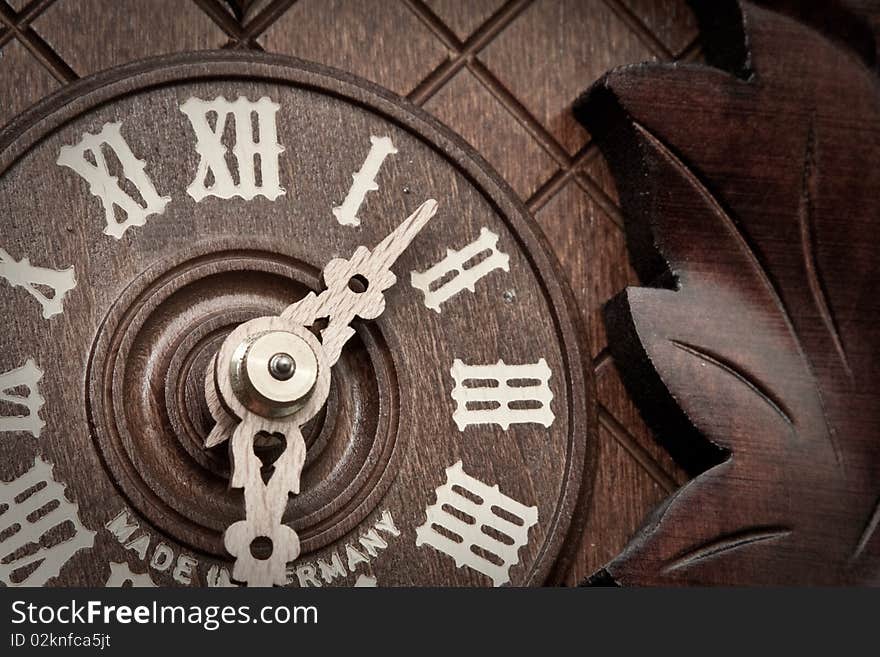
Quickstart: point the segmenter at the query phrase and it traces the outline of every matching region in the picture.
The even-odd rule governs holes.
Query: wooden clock
[[[418,110],[363,84],[313,65],[261,56],[221,54],[172,57],[96,76],[24,117],[2,142],[2,306],[8,314],[1,367],[4,401],[15,407],[0,419],[7,560],[0,569],[5,585],[139,583],[286,585],[523,585],[545,583],[578,536],[579,511],[589,487],[595,426],[592,379],[584,368],[587,348],[569,292],[525,210],[460,141]]]
[[[582,500],[561,560],[549,580],[577,584],[617,555],[650,510],[687,479],[684,471],[657,445],[622,384],[607,344],[600,307],[636,277],[628,262],[622,220],[613,181],[594,140],[572,115],[573,100],[610,67],[657,58],[688,60],[699,56],[696,21],[684,1],[485,0],[462,2],[395,0],[388,2],[289,0],[155,0],[121,3],[116,0],[3,0],[0,4],[0,119],[15,142],[26,124],[21,117],[29,107],[58,92],[71,102],[86,90],[79,81],[117,66],[135,66],[151,57],[221,49],[243,55],[256,51],[316,62],[377,85],[414,104],[464,138],[510,188],[504,195],[523,204],[544,235],[571,290],[589,346],[585,369],[592,370],[598,404],[587,397],[588,412],[598,416],[597,429],[586,433],[587,457],[581,478]],[[432,230],[443,213],[439,193],[428,189],[420,196],[397,194],[407,202],[374,233],[361,240],[359,231],[368,229],[368,205],[388,190],[382,180],[405,162],[400,153],[387,156],[376,177],[380,190],[366,194],[361,227],[343,227],[332,217],[332,208],[344,201],[353,173],[361,169],[376,133],[345,149],[351,161],[335,163],[336,154],[322,153],[328,175],[325,205],[317,209],[335,228],[352,230],[352,239],[334,253],[348,259],[357,245],[372,249],[422,202],[435,197],[441,208],[425,230]],[[123,243],[102,234],[101,204],[75,170],[56,165],[57,152],[46,163],[95,214],[94,239],[119,246]],[[158,574],[136,553],[116,544],[113,561],[164,584],[176,583],[171,574]],[[160,197],[191,199],[185,191],[196,171],[188,171],[178,196],[167,191],[154,167],[163,163],[135,149]],[[186,115],[176,106],[172,113],[191,167],[197,167],[196,139]],[[169,538],[131,505],[132,518],[155,534],[154,544]],[[402,260],[393,270],[399,279],[388,295],[411,285]],[[116,478],[101,468],[76,472],[76,478]],[[290,202],[294,188],[282,170],[279,183],[288,193],[277,202]],[[283,301],[294,301],[307,289],[320,290],[317,277]],[[127,229],[123,242],[150,228],[154,215],[144,225]],[[29,250],[13,254],[17,260],[27,254],[35,265],[51,266]],[[436,258],[467,243],[437,244]],[[452,379],[446,364],[445,403],[451,404]],[[2,216],[2,235],[23,239]],[[13,290],[17,303],[35,302],[20,288]],[[137,132],[145,134],[160,124],[153,116]],[[3,402],[2,413],[19,414],[23,408]],[[164,143],[165,135],[153,131],[150,147]],[[57,147],[78,144],[85,129]],[[23,473],[27,462],[2,478],[6,481]],[[100,542],[107,528],[88,526]],[[90,581],[104,583],[107,564]],[[291,157],[292,142],[278,140],[287,149],[280,158]],[[316,277],[327,263],[311,260]],[[224,554],[222,566],[231,571],[233,559]],[[121,127],[123,137],[134,125],[130,120]],[[483,282],[507,273],[496,269]],[[94,124],[87,131],[98,134],[104,125]],[[550,405],[558,420],[558,397]],[[200,457],[199,445],[186,443]],[[77,501],[71,484],[68,499]],[[492,580],[475,574],[483,585]],[[410,247],[419,249],[423,236]]]
[[[876,581],[875,390],[876,308],[865,292],[878,282],[869,211],[877,189],[869,175],[855,176],[876,143],[876,5],[847,0],[816,3],[659,0],[402,0],[398,2],[222,1],[0,0],[0,305],[6,318],[0,343],[0,576],[3,585],[306,586],[653,584],[863,583]]]

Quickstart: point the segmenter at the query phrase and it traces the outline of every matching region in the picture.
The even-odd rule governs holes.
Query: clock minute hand
[[[359,246],[349,259],[332,259],[322,271],[326,289],[318,295],[311,294],[287,308],[280,317],[310,326],[321,317],[329,317],[329,324],[321,333],[323,351],[331,365],[337,362],[344,345],[354,332],[350,325],[353,318],[373,319],[381,315],[385,307],[384,291],[394,285],[397,279],[391,268],[415,237],[435,214],[437,210],[437,201],[429,198],[372,250]],[[366,289],[357,289],[357,284]]]
[[[230,486],[244,489],[245,518],[230,525],[224,533],[224,546],[235,559],[233,578],[252,586],[283,585],[286,581],[286,564],[298,557],[301,545],[296,532],[282,521],[289,493],[298,493],[307,449],[300,429],[326,401],[330,383],[330,368],[337,362],[344,344],[354,332],[349,323],[356,317],[373,320],[386,308],[383,292],[397,281],[390,268],[436,211],[437,201],[428,200],[371,251],[359,246],[350,259],[332,259],[322,271],[326,288],[319,296],[311,293],[285,310],[280,316],[256,318],[237,327],[225,340],[215,359],[206,387],[207,401],[217,423],[207,440],[209,447],[229,439],[233,468]],[[284,450],[274,464],[275,470],[267,482],[262,476],[260,459],[253,453],[254,438],[261,433],[280,434],[285,438]],[[307,329],[322,317],[330,317],[320,342]],[[258,556],[253,551],[257,539],[268,539],[269,555]],[[220,395],[238,417],[226,420]],[[284,371],[272,364],[278,359],[287,361]]]

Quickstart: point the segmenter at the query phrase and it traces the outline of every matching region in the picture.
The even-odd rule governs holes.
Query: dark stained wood
[[[227,455],[200,448],[210,427],[200,388],[213,352],[231,328],[252,317],[276,313],[309,290],[320,289],[319,271],[332,257],[347,257],[361,244],[373,247],[424,199],[435,196],[443,209],[395,265],[399,283],[386,294],[387,309],[376,322],[362,323],[336,369],[328,408],[303,432],[310,447],[301,494],[290,498],[285,518],[300,534],[304,548],[296,568],[342,555],[390,511],[400,534],[380,536],[389,545],[358,570],[333,581],[352,586],[358,573],[376,577],[380,585],[486,585],[487,578],[429,547],[416,545],[415,530],[446,480],[445,469],[460,459],[469,474],[538,511],[538,519],[510,572],[513,586],[560,581],[578,546],[594,473],[597,426],[589,347],[569,288],[525,208],[461,140],[417,108],[316,65],[257,54],[215,53],[179,56],[137,64],[82,81],[25,114],[0,134],[0,211],[4,249],[44,267],[74,266],[78,285],[65,299],[64,313],[47,321],[27,293],[0,280],[0,304],[7,317],[0,353],[0,372],[10,371],[30,357],[41,364],[65,363],[63,372],[47,368],[40,385],[45,426],[39,439],[20,432],[0,436],[0,481],[19,477],[38,454],[56,465],[54,476],[65,484],[84,526],[97,532],[94,548],[76,553],[54,585],[99,585],[106,581],[110,562],[121,562],[165,585],[179,584],[172,571],[148,564],[160,540],[176,556],[194,557],[193,583],[204,584],[210,566],[230,567],[220,538],[224,529],[243,515],[240,490],[229,490]],[[282,182],[287,194],[276,201],[208,198],[197,203],[186,193],[199,163],[191,128],[179,105],[188,98],[272,97],[277,103]],[[112,121],[121,122],[127,143],[142,158],[158,191],[172,199],[164,213],[114,239],[102,232],[106,222],[101,204],[78,174],[56,164],[60,148]],[[456,357],[469,364],[532,363],[543,357],[552,371],[554,423],[456,428],[450,367]],[[464,291],[438,314],[424,306],[421,293],[409,284],[409,271],[425,269],[474,239],[484,225],[500,235],[499,247],[510,256],[509,271],[478,281],[474,294]],[[367,196],[358,228],[340,226],[331,213],[363,162],[371,133],[391,136],[399,152],[384,164],[379,189]],[[104,527],[123,510],[152,537],[146,560],[120,544]],[[309,576],[292,570],[293,584]]]
[[[873,163],[880,148],[880,87],[871,66],[874,49],[857,40],[849,51],[838,38],[843,21],[833,5],[830,38],[789,17],[743,2],[697,2],[704,30],[706,59],[716,67],[645,65],[610,73],[592,88],[576,112],[597,139],[617,178],[633,263],[647,287],[630,287],[607,306],[608,333],[614,360],[636,401],[672,453],[696,477],[662,504],[620,555],[595,580],[631,584],[877,584],[880,580],[880,539],[877,534],[880,479],[880,404],[878,400],[880,245],[880,175]]]
[[[627,9],[642,23],[647,30],[651,40],[663,47],[670,53],[678,53],[688,48],[693,42],[697,34],[697,27],[695,17],[685,2],[671,2],[667,0],[621,0],[621,2],[614,2],[610,3],[612,7]]]
[[[549,0],[527,6],[519,19],[514,22],[482,52],[480,59],[498,79],[550,133],[568,154],[574,154],[587,142],[588,136],[570,112],[572,100],[590,83],[611,67],[652,58],[653,53],[642,41],[606,3],[577,0]],[[605,37],[614,33],[616,40],[614,49],[607,47]]]
[[[446,55],[443,45],[430,37],[430,31],[401,3],[351,2],[344,0],[306,0],[296,3],[266,30],[260,41],[268,51],[300,57],[307,56],[324,64],[345,70],[404,96],[412,91],[421,79],[442,62]],[[348,30],[339,33],[337,26],[341,23],[348,25]]]
[[[880,24],[880,4],[875,0],[841,0],[844,7],[860,16],[869,27],[874,34],[875,58],[874,56],[875,65],[880,59]]]
[[[580,140],[585,131],[570,117],[573,99],[608,66],[691,54],[696,24],[684,0],[585,0],[575,3],[518,0],[491,2],[417,0],[328,2],[280,0],[233,1],[179,0],[172,11],[151,11],[152,2],[125,1],[88,3],[14,0],[11,5],[24,29],[21,37],[11,36],[0,16],[0,124],[11,120],[24,108],[65,83],[59,67],[29,51],[25,40],[38,35],[60,51],[56,61],[79,74],[130,62],[153,53],[211,47],[258,48],[337,66],[405,94],[465,137],[520,195],[547,235],[574,290],[600,368],[609,366],[600,309],[609,298],[637,279],[627,261],[613,183],[595,146]],[[599,469],[614,476],[602,477],[600,505],[592,505],[583,533],[583,549],[566,581],[575,584],[621,550],[630,534],[658,500],[656,472],[680,482],[683,473],[666,459],[656,461],[650,436],[620,386],[608,387],[602,402],[619,432],[601,431],[599,459],[611,459]],[[552,44],[555,67],[548,72],[544,56],[532,43]],[[571,155],[556,139],[570,136],[583,148]],[[532,90],[546,87],[547,101],[533,97]],[[311,29],[316,25],[329,27],[323,35]],[[576,237],[586,242],[586,250],[571,241]]]
[[[446,25],[456,38],[463,42],[479,27],[492,17],[495,13],[501,9],[505,4],[503,0],[475,0],[468,2],[461,2],[457,0],[425,0],[425,5]]]
[[[876,36],[880,31],[880,3],[875,0],[824,0],[820,2],[799,2],[795,0],[758,0],[755,4],[789,16],[821,32],[827,37],[860,57],[868,67],[876,69],[877,65],[878,42]]]
[[[498,100],[489,94],[481,93],[482,85],[479,79],[467,69],[462,69],[425,103],[424,108],[452,128],[476,148],[505,179],[521,198],[529,198],[556,169],[556,163],[534,140]],[[483,116],[483,120],[478,122],[472,121],[475,115]],[[530,161],[528,166],[523,166],[523,159]]]
[[[59,84],[44,67],[31,57],[24,46],[17,42],[12,42],[3,49],[3,64],[6,75],[4,82],[4,101],[0,110],[0,120],[5,121],[10,120],[35,102],[57,89]]]
[[[93,0],[87,3],[56,2],[34,22],[34,28],[78,76],[83,77],[112,66],[181,50],[200,50],[222,47],[226,42],[226,37],[221,29],[192,3],[182,3],[177,0],[154,0],[133,4],[121,14],[119,3],[112,0]],[[146,24],[150,25],[149,31],[142,28]]]

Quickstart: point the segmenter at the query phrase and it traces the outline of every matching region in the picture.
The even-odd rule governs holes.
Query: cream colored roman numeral
[[[462,461],[458,462],[446,469],[446,483],[436,489],[436,503],[426,509],[426,522],[416,529],[416,546],[428,545],[454,559],[457,567],[467,566],[489,577],[495,587],[509,582],[509,569],[519,561],[518,551],[528,543],[528,531],[538,520],[537,506],[528,507],[501,493],[497,485],[489,486],[469,475],[463,470]]]
[[[338,222],[342,225],[349,225],[356,226],[360,224],[360,219],[357,214],[368,192],[378,190],[378,184],[374,180],[387,156],[398,152],[389,137],[382,137],[370,136],[371,147],[360,170],[352,175],[353,182],[342,205],[334,207],[332,211]]]
[[[78,514],[78,506],[67,499],[64,492],[65,486],[55,481],[52,475],[53,466],[37,457],[33,467],[23,475],[9,483],[0,482],[0,581],[7,586],[43,586],[52,578],[58,576],[62,567],[80,550],[93,547],[95,532],[83,527]],[[46,540],[48,535],[56,533],[61,525],[66,525],[62,540],[53,537],[52,541],[47,547]]]
[[[457,408],[452,416],[461,432],[468,426],[476,424],[496,424],[507,430],[512,423],[537,423],[549,428],[555,417],[550,408],[553,395],[548,383],[552,373],[543,357],[536,364],[508,365],[501,360],[491,365],[468,365],[456,358],[450,371],[455,383],[452,393]]]
[[[129,227],[143,225],[149,216],[163,213],[170,198],[159,196],[152,182],[145,172],[145,162],[136,157],[121,134],[121,123],[106,123],[100,133],[94,134],[85,133],[76,145],[61,147],[56,163],[72,169],[88,182],[90,192],[99,198],[104,208],[106,221],[104,233],[119,240]],[[104,148],[111,150],[122,166],[122,174],[136,189],[142,201],[137,200],[124,191],[117,176],[110,175]],[[124,213],[124,220],[117,219],[117,211]],[[88,159],[90,154],[94,164]]]
[[[196,202],[210,196],[226,199],[237,197],[248,200],[261,195],[272,201],[284,194],[279,178],[279,154],[285,150],[277,141],[276,114],[280,106],[265,96],[254,102],[242,96],[231,102],[220,96],[210,101],[192,97],[182,104],[179,109],[189,118],[196,137],[196,149],[200,159],[194,180],[186,190]],[[237,177],[229,168],[227,161],[227,148],[222,139],[230,116],[234,122],[234,144],[230,151],[237,163]],[[210,113],[217,117],[213,129],[209,122]]]
[[[22,287],[41,304],[44,319],[49,318],[63,311],[63,303],[65,295],[76,286],[74,271],[72,267],[62,270],[49,269],[31,265],[28,257],[16,262],[8,252],[0,247],[0,277],[4,278],[14,287]],[[49,288],[53,291],[50,297],[44,294],[45,288]]]
[[[127,585],[133,588],[154,588],[156,585],[148,574],[134,574],[126,563],[110,562],[110,574],[104,587],[121,588]]]
[[[411,272],[411,285],[423,292],[425,306],[440,313],[442,304],[455,295],[465,289],[474,292],[476,282],[495,269],[509,271],[509,256],[497,249],[498,236],[487,228],[482,227],[479,238],[458,251],[448,249],[444,259],[424,272]],[[478,257],[485,254],[483,258]]]
[[[0,374],[0,402],[6,402],[27,411],[26,415],[0,415],[0,432],[29,432],[33,437],[38,438],[45,423],[38,415],[45,401],[39,391],[38,384],[42,377],[43,373],[36,365],[33,359],[28,359],[23,366],[4,373]],[[15,390],[21,387],[28,389],[26,395]]]

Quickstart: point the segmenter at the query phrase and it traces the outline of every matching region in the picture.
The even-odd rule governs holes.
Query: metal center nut
[[[286,353],[278,353],[271,357],[268,365],[270,374],[278,381],[287,381],[292,377],[296,369],[296,363],[292,356]]]
[[[269,331],[243,341],[236,349],[230,364],[230,378],[233,391],[241,403],[251,411],[263,416],[276,418],[290,415],[302,407],[316,384],[318,373],[318,360],[308,343],[296,334],[286,331]]]

